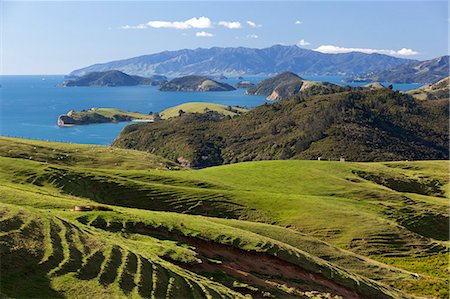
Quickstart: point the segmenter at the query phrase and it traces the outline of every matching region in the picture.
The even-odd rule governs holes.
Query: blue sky
[[[449,19],[447,1],[300,1],[282,2],[278,1],[250,2],[231,1],[225,2],[212,1],[196,2],[149,2],[102,1],[92,2],[67,2],[63,1],[43,2],[30,1],[26,2],[1,0],[2,74],[65,74],[74,69],[92,64],[168,50],[216,46],[235,47],[239,46],[260,48],[278,44],[295,45],[330,53],[356,50],[383,53],[420,60],[430,59],[447,53]]]

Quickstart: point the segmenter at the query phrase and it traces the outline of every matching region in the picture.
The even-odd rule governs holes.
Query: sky
[[[379,53],[420,60],[430,59],[448,54],[448,31],[450,23],[447,1],[262,1],[243,2],[239,1],[166,2],[146,1],[47,1],[10,1],[0,0],[0,41],[1,53],[0,74],[66,74],[75,69],[98,63],[165,51],[187,48],[240,47],[264,48],[275,44],[294,45],[327,53],[358,51],[369,53]]]

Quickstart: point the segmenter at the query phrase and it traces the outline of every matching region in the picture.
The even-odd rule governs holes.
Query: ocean
[[[57,86],[64,80],[64,75],[42,75],[40,76],[0,76],[0,135],[14,137],[73,143],[108,145],[115,139],[123,128],[131,123],[114,123],[67,127],[57,127],[57,119],[60,114],[64,114],[71,110],[80,110],[95,107],[109,107],[144,113],[157,112],[187,102],[210,102],[233,106],[239,105],[251,108],[267,102],[263,96],[245,95],[245,89],[227,92],[159,92],[157,87],[147,87],[143,86],[131,87],[69,87],[65,88]],[[303,77],[308,80],[319,81],[326,81],[341,84],[343,77],[335,76],[322,76],[318,77]],[[401,90],[406,90],[420,87],[420,84],[394,84],[394,89]],[[245,79],[256,83],[264,77],[245,77]],[[233,84],[238,81],[235,77],[223,81]],[[364,85],[364,83],[350,83],[354,86]]]

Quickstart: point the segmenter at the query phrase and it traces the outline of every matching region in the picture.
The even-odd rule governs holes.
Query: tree
[[[178,116],[181,116],[186,113],[181,109],[178,111]]]

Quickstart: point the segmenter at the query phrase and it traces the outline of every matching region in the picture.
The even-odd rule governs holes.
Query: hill
[[[44,163],[68,166],[86,167],[112,169],[175,169],[179,168],[176,164],[168,160],[146,152],[94,145],[74,144],[42,141],[13,138],[0,136],[0,156],[4,157],[36,161]]]
[[[342,86],[328,82],[308,81],[291,72],[283,72],[273,77],[263,80],[256,85],[247,89],[246,94],[266,95],[268,100],[282,100],[290,98],[294,96],[302,94],[304,96],[308,96],[341,92],[353,90],[361,90],[365,88],[359,87]],[[371,87],[367,87],[367,89],[371,89]]]
[[[416,98],[420,100],[430,100],[449,99],[450,89],[449,91],[450,81],[450,77],[447,77],[433,84],[416,89],[405,92],[407,94],[411,95]]]
[[[161,86],[159,90],[162,91],[198,91],[202,92],[213,91],[228,91],[235,90],[235,88],[228,84],[216,81],[204,76],[199,76],[191,75],[173,79],[166,83]]]
[[[154,116],[135,112],[130,112],[112,108],[92,108],[88,110],[77,111],[71,110],[66,114],[58,116],[58,126],[84,125],[98,123],[120,122],[136,120],[153,121]]]
[[[191,102],[185,103],[180,105],[169,108],[160,112],[159,115],[162,119],[167,119],[177,117],[186,113],[199,113],[216,112],[221,115],[228,116],[232,117],[236,115],[239,115],[248,111],[249,110],[239,107],[234,107],[218,104],[202,102]]]
[[[66,87],[83,86],[107,86],[109,87],[122,86],[151,85],[152,86],[161,84],[167,82],[167,78],[163,76],[156,75],[149,77],[142,77],[134,75],[129,75],[120,71],[116,70],[107,70],[109,71],[96,72],[92,72],[84,74],[80,77],[72,80],[67,80],[62,83],[62,86]]]
[[[157,74],[162,74],[173,77],[189,75],[220,76],[240,76],[245,74],[256,75],[273,75],[287,70],[304,75],[354,75],[377,71],[413,62],[413,60],[404,59],[378,54],[367,54],[358,52],[338,54],[327,54],[294,46],[275,45],[267,48],[259,49],[239,47],[235,48],[225,48],[215,47],[208,49],[186,49],[175,51],[169,51],[98,64],[72,71],[71,75],[80,76],[93,71],[119,70],[134,75],[147,76]]]
[[[246,94],[265,95],[270,100],[278,100],[282,99],[287,98],[300,92],[300,90],[303,84],[303,79],[297,75],[291,72],[284,72],[271,78],[266,79],[262,81],[254,86],[247,89]]]
[[[59,155],[60,144],[6,138],[1,144],[0,156],[14,150],[16,157],[0,157],[0,208],[1,292],[4,297],[31,297],[74,298],[86,295],[102,298],[121,297],[191,298],[218,297],[226,298],[263,297],[288,298],[325,298],[339,295],[345,298],[407,298],[413,295],[429,297],[445,296],[448,292],[447,262],[448,230],[447,190],[448,182],[448,164],[444,161],[376,163],[348,163],[317,161],[269,161],[236,164],[193,171],[159,171],[143,167],[139,170],[127,170],[127,165],[112,165],[116,152],[119,158],[125,151],[109,152],[110,161],[93,170],[82,165],[32,161],[27,156],[32,149],[37,156],[46,157],[54,145]],[[73,212],[74,206],[90,206],[97,210],[86,212]],[[74,161],[83,161],[85,153],[73,152]],[[86,146],[66,145],[73,149]],[[22,287],[25,274],[27,287]],[[102,159],[102,153],[93,156]]]
[[[361,78],[353,78],[353,80],[374,81],[378,81],[396,83],[423,83],[425,84],[434,83],[443,79],[444,78],[449,76],[449,56],[444,56],[433,59],[419,62],[414,62],[405,65],[401,65],[391,68],[386,68],[385,70],[377,71],[369,76],[365,76]]]
[[[183,161],[183,166],[200,167],[256,160],[289,159],[325,159],[338,160],[342,158],[353,161],[377,161],[439,159],[448,159],[448,102],[444,100],[432,101],[417,101],[407,95],[388,89],[343,92],[323,95],[294,97],[293,99],[259,106],[240,116],[230,119],[214,113],[184,115],[178,118],[156,123],[134,124],[126,127],[114,142],[114,146],[144,150],[161,155],[173,161]]]

